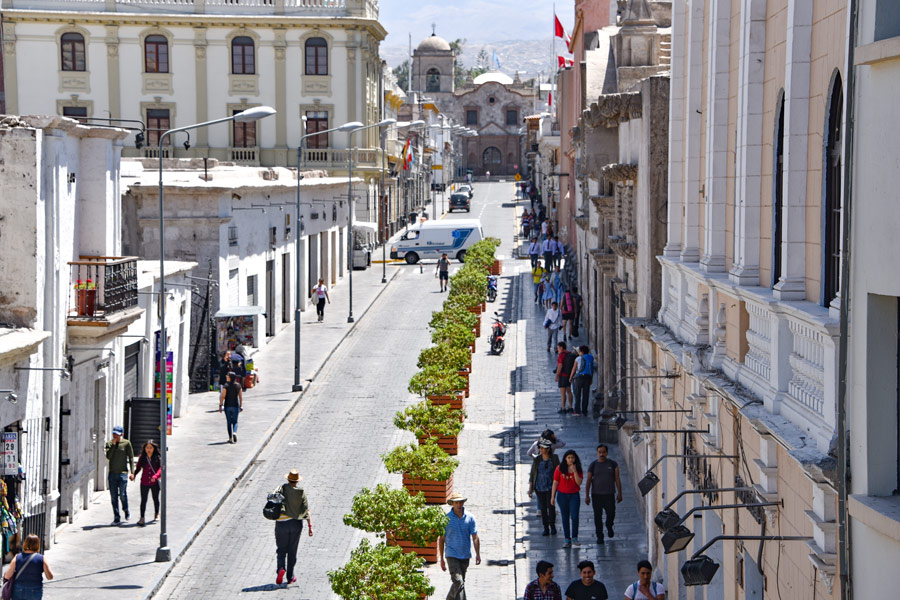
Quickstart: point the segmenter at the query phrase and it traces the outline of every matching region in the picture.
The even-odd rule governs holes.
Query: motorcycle
[[[487,275],[487,302],[493,302],[496,300],[498,288],[498,280],[497,276],[493,275]]]
[[[494,315],[490,340],[491,354],[500,355],[505,347],[504,337],[507,331],[507,324],[502,321],[499,317],[499,313],[495,312]]]

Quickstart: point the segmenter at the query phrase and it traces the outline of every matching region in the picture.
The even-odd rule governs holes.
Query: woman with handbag
[[[159,497],[161,472],[162,468],[159,447],[153,439],[146,441],[138,458],[134,472],[130,476],[132,482],[140,471],[141,473],[140,488],[141,492],[140,519],[137,524],[143,527],[145,523],[145,512],[149,495],[152,491],[154,507],[154,521],[158,518],[159,510]]]
[[[46,576],[47,580],[53,580],[53,575],[42,554],[38,553],[40,549],[40,540],[35,534],[29,534],[26,538],[23,545],[23,552],[16,555],[5,572],[4,577],[7,581],[3,587],[2,596],[3,600],[41,600],[43,592],[43,577]]]

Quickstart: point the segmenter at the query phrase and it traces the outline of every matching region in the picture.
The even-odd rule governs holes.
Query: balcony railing
[[[229,153],[232,162],[244,165],[259,166],[259,147],[231,147]]]
[[[146,146],[141,149],[142,155],[145,158],[149,158],[158,159],[160,152],[158,145],[152,145],[150,146]],[[171,158],[173,155],[173,150],[172,146],[163,146],[162,151],[163,158]]]
[[[107,320],[111,315],[138,306],[137,283],[137,257],[113,257],[83,256],[77,261],[70,262],[72,291],[68,320],[101,321]]]
[[[376,17],[378,13],[378,2],[374,0],[41,0],[2,0],[2,7],[7,8],[102,12],[157,12],[180,13],[288,15],[318,16],[323,15],[341,16],[352,13],[356,16]]]
[[[339,149],[326,148],[322,149],[303,149],[303,168],[340,169],[346,169],[350,151],[346,149]],[[382,165],[380,149],[355,148],[353,152],[353,167],[372,167],[380,169]]]

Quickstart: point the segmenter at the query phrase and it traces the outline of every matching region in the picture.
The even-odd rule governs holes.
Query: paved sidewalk
[[[57,578],[45,585],[45,598],[70,600],[88,598],[92,600],[146,598],[153,594],[263,448],[265,444],[304,394],[291,392],[293,377],[294,325],[288,323],[254,357],[262,379],[257,386],[245,392],[244,409],[240,416],[237,445],[227,444],[224,416],[218,412],[218,394],[213,392],[192,395],[190,413],[174,421],[173,435],[169,438],[168,461],[168,541],[173,560],[166,563],[153,562],[160,535],[158,521],[138,528],[140,496],[138,482],[130,482],[128,491],[131,519],[122,526],[111,526],[112,514],[108,492],[94,494],[89,510],[78,513],[74,522],[58,533],[46,557]],[[349,286],[346,277],[330,292],[332,303],[327,305],[325,322],[317,324],[315,310],[304,311],[301,323],[301,379],[315,378],[326,362],[356,325],[347,323]],[[364,319],[368,309],[387,287],[382,282],[381,264],[353,274],[353,313],[357,323]],[[388,283],[397,275],[397,266],[387,265]],[[148,520],[153,514],[152,502],[148,503]],[[137,447],[141,441],[132,440]]]

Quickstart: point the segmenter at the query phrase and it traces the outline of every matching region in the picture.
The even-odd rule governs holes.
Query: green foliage
[[[393,74],[397,81],[398,86],[404,91],[408,89],[410,69],[410,60],[408,59],[393,69]]]
[[[427,577],[421,571],[425,561],[415,554],[403,554],[401,548],[380,543],[374,546],[364,538],[358,547],[351,554],[350,560],[340,569],[327,572],[333,592],[345,600],[417,600],[421,597],[433,594],[434,588]]]
[[[428,325],[434,330],[438,330],[449,324],[458,323],[470,329],[474,329],[478,323],[478,316],[462,307],[456,306],[451,306],[440,311],[432,313],[432,318]]]
[[[486,300],[486,280],[485,283],[485,293],[483,298],[481,295],[475,294],[463,293],[458,290],[454,291],[452,288],[444,304],[444,308],[453,308],[457,307],[465,309],[477,307]]]
[[[398,540],[406,540],[420,547],[425,547],[433,543],[444,533],[448,519],[443,509],[439,507],[426,505],[424,495],[420,492],[412,496],[406,489],[392,489],[388,484],[378,484],[374,491],[364,487],[354,498],[350,512],[343,517],[344,524],[368,532],[375,533],[381,538],[388,536]]]
[[[437,481],[447,481],[458,466],[459,461],[451,457],[434,442],[430,441],[419,445],[412,443],[394,448],[389,454],[381,455],[387,470],[392,473],[404,473],[410,478]]]
[[[435,330],[432,335],[432,342],[436,344],[445,343],[458,348],[464,348],[474,343],[476,338],[474,332],[469,328],[457,323],[451,323],[438,330]]]
[[[417,363],[417,367],[421,369],[428,367],[438,367],[452,370],[461,371],[470,367],[471,363],[471,351],[467,348],[462,348],[454,347],[448,344],[439,344],[422,350]]]
[[[423,396],[447,395],[465,388],[466,382],[465,378],[459,375],[457,370],[435,366],[429,366],[416,373],[411,379],[408,388],[409,392]]]
[[[397,428],[412,432],[418,438],[447,437],[457,437],[463,428],[461,417],[465,417],[465,410],[451,409],[449,405],[443,404],[434,404],[427,399],[396,413],[394,423]]]

